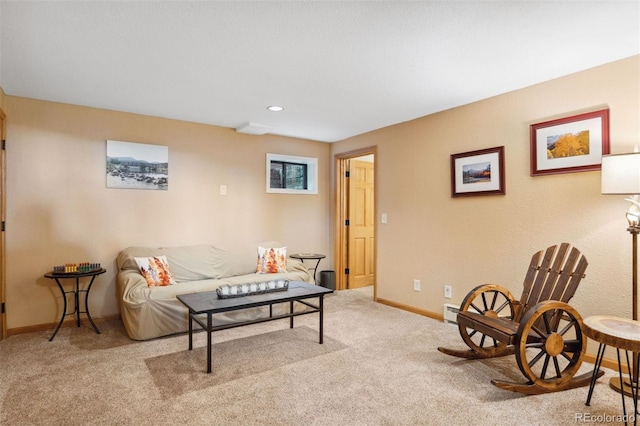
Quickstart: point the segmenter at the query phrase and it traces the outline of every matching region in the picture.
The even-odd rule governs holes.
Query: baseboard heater
[[[444,312],[443,316],[444,318],[444,322],[448,324],[457,324],[457,314],[459,311],[459,305],[457,305],[445,303],[444,306]]]
[[[459,305],[450,304],[446,303],[444,306],[444,313],[443,311],[444,322],[447,324],[457,324],[457,315],[460,309]],[[478,312],[474,308],[470,307],[469,311]]]

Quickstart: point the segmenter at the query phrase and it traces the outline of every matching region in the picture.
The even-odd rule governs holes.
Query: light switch
[[[386,224],[387,222],[387,215],[386,213],[382,213],[381,216],[381,223]]]
[[[227,195],[227,186],[225,185],[220,185],[219,191],[220,195]]]

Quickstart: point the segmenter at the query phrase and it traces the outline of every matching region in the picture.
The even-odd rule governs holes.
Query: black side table
[[[317,260],[316,266],[308,269],[314,271],[314,284],[316,281],[316,272],[320,263],[320,261],[326,257],[324,254],[310,253],[299,253],[295,254],[292,254],[288,257],[296,259],[301,260],[304,265],[304,260]]]
[[[58,273],[50,272],[44,276],[55,280],[62,294],[64,307],[61,318],[54,332],[49,341],[53,340],[60,328],[66,316],[75,314],[77,319],[77,327],[80,327],[80,314],[85,313],[97,334],[102,334],[91,317],[89,312],[88,301],[89,292],[94,281],[97,276],[106,272],[106,269],[103,268],[86,272]],[[66,292],[59,279],[67,279],[70,278],[75,279],[75,288]],[[67,294],[74,294],[74,310],[71,312],[67,312]],[[86,277],[92,277],[86,289],[80,289],[80,279]],[[79,301],[80,293],[85,293],[84,302],[85,311],[81,311]]]

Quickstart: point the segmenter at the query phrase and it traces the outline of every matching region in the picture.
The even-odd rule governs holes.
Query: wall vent
[[[444,304],[444,322],[447,324],[457,324],[456,318],[459,311],[459,307],[458,305],[448,304]]]
[[[460,307],[459,305],[450,304],[446,303],[448,304],[444,304],[444,312],[443,314],[445,324],[457,324],[457,315],[459,311]],[[474,308],[470,308],[470,311],[477,312]]]

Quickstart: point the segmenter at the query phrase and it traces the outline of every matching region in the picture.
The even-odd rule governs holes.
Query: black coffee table
[[[323,344],[323,299],[325,294],[332,293],[334,290],[300,281],[289,281],[288,290],[269,293],[222,299],[218,297],[216,291],[185,294],[176,296],[189,310],[189,350],[193,350],[193,321],[199,324],[207,333],[207,374],[212,372],[212,332],[221,330],[286,318],[290,318],[290,328],[293,328],[295,316],[305,315],[319,312],[319,343]],[[213,314],[264,306],[270,306],[269,316],[241,322],[213,324]],[[286,302],[290,303],[289,312],[284,314],[273,315],[272,305]],[[302,304],[312,309],[299,312],[294,312],[294,301]],[[305,299],[318,298],[318,304],[314,305]],[[206,321],[201,317],[206,314]]]

